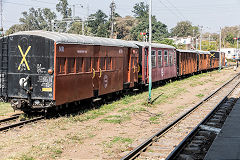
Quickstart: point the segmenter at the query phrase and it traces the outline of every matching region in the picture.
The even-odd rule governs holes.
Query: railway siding
[[[130,159],[140,154],[140,159],[151,158],[166,158],[171,152],[192,130],[196,126],[212,111],[214,107],[222,101],[223,97],[227,96],[232,90],[234,88],[240,83],[239,77],[240,77],[238,74],[236,77],[229,81],[229,83],[224,84],[220,89],[215,91],[212,95],[201,102],[195,107],[194,107],[193,111],[189,112],[191,114],[187,114],[178,119],[180,120],[175,122],[174,121],[170,127],[167,127],[156,134],[143,143],[134,150],[124,157],[122,158],[125,159]],[[156,144],[154,143],[157,142]],[[170,143],[167,142],[172,142]]]

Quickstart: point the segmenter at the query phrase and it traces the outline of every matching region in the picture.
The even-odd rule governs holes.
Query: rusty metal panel
[[[197,72],[197,53],[195,51],[185,50],[177,50],[177,52],[178,56],[177,54],[179,61],[177,69],[178,67],[178,75],[180,76],[190,74],[196,72]]]

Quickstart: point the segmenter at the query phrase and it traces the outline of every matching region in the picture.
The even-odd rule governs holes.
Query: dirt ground
[[[152,90],[152,99],[157,98],[152,105],[147,104],[148,91],[146,92],[131,96],[126,96],[120,100],[83,113],[76,116],[62,117],[54,119],[40,121],[34,124],[30,124],[23,127],[14,129],[4,133],[0,133],[0,159],[88,159],[119,159],[127,153],[134,147],[142,142],[174,120],[179,116],[195,105],[201,100],[239,72],[240,70],[234,71],[231,69],[225,69],[220,72],[214,71],[193,76],[177,81],[172,82]]]

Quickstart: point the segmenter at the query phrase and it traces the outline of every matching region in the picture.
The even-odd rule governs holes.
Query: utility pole
[[[0,32],[2,32],[1,34],[3,35],[3,4],[2,0],[0,0],[0,6],[1,4],[0,8],[0,12],[1,20]]]
[[[209,33],[208,42],[209,40],[209,45],[210,47],[210,42],[211,38],[210,40],[211,35]]]
[[[221,32],[221,26],[220,28],[220,35],[219,39],[220,37],[219,42],[219,72],[221,69],[221,62],[222,64],[221,59],[222,61],[221,56],[221,41],[222,37]]]
[[[73,14],[72,18],[73,16],[73,20],[74,22],[75,14],[75,5],[73,5]]]
[[[110,15],[111,19],[111,33],[110,37],[113,38],[114,26],[114,21],[115,11],[116,5],[114,1],[115,0],[112,0],[112,3],[110,4],[111,12],[111,17]]]
[[[203,26],[200,26],[201,30],[200,31],[200,49],[201,51],[202,41],[202,30]]]
[[[149,92],[148,103],[151,103],[151,97],[152,81],[152,66],[151,57],[151,53],[152,47],[151,49],[152,34],[152,24],[151,20],[152,10],[152,0],[148,0],[150,1],[149,8],[149,52],[148,56],[149,68]]]

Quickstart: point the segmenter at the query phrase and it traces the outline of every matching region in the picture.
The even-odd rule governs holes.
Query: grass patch
[[[9,103],[6,103],[0,102],[0,116],[2,116],[6,115],[6,114],[14,111]]]
[[[205,97],[204,96],[204,94],[200,94],[202,93],[195,95],[199,98]]]
[[[27,155],[22,155],[19,159],[20,160],[34,160],[36,159],[31,156]]]
[[[61,156],[62,152],[63,152],[61,147],[55,146],[49,144],[43,143],[40,144],[35,146],[33,144],[30,150],[29,148],[29,151],[23,154],[18,157],[8,158],[11,159],[28,160],[43,159],[55,159]]]
[[[131,119],[130,116],[124,115],[112,115],[108,116],[100,120],[101,122],[110,123],[119,124],[123,122]]]
[[[142,107],[134,105],[132,105],[132,106],[120,109],[120,110],[117,111],[119,112],[123,112],[129,114],[142,111],[146,111],[146,109]]]
[[[157,124],[161,123],[159,121],[159,120],[163,113],[159,113],[161,114],[158,114],[149,118],[150,123]]]
[[[72,133],[70,133],[66,135],[66,137],[68,140],[69,142],[69,140],[74,143],[82,144],[83,142],[84,137],[80,134],[76,134],[72,135]]]
[[[115,109],[116,107],[116,105],[112,104],[106,104],[102,106],[98,109],[94,109],[89,111],[85,111],[81,114],[76,116],[72,116],[72,114],[69,118],[68,116],[68,120],[71,122],[81,122],[89,120],[98,118],[100,116],[104,115],[109,112]]]
[[[111,147],[115,144],[122,145],[120,144],[125,144],[126,146],[130,144],[132,144],[133,140],[134,139],[128,138],[118,137],[114,137],[113,139],[108,142],[104,141],[103,144],[108,148],[113,148]]]
[[[178,106],[177,109],[180,110],[184,109],[186,106]]]

